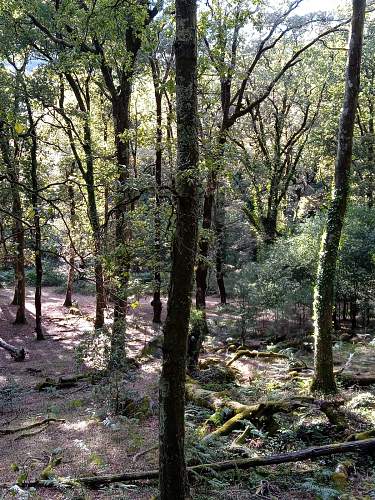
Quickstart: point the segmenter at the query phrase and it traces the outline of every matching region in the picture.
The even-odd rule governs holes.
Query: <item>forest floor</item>
[[[61,489],[46,487],[28,490],[23,485],[17,492],[1,486],[23,481],[26,473],[28,482],[38,478],[51,460],[58,456],[60,462],[47,472],[47,476],[71,477],[155,469],[158,463],[158,381],[160,370],[160,354],[157,343],[150,355],[140,359],[140,353],[161,331],[151,324],[150,298],[140,299],[138,307],[131,311],[127,331],[127,356],[139,361],[131,366],[125,375],[102,380],[80,379],[70,387],[62,389],[54,387],[38,390],[37,386],[48,378],[57,379],[99,369],[93,361],[96,353],[84,351],[84,361],[77,359],[77,349],[89,339],[102,353],[103,339],[92,338],[94,306],[93,296],[75,295],[80,311],[63,308],[63,294],[53,288],[44,288],[43,293],[43,308],[45,341],[36,342],[33,330],[33,289],[27,289],[28,325],[14,326],[15,306],[9,306],[12,290],[0,289],[0,337],[12,344],[25,347],[28,355],[23,363],[15,363],[5,351],[0,350],[0,498],[91,499],[120,498],[134,500],[150,499],[157,495],[156,482],[123,483],[93,491],[76,488]],[[339,423],[326,416],[317,400],[286,413],[279,413],[266,425],[251,428],[242,446],[233,446],[233,441],[244,429],[238,428],[228,435],[211,440],[201,439],[219,422],[206,423],[213,411],[191,402],[187,403],[187,460],[192,463],[204,463],[239,457],[271,454],[300,449],[310,446],[343,441],[352,433],[375,429],[375,384],[364,387],[342,385],[338,396],[332,399]],[[227,344],[235,344],[237,310],[235,306],[220,307],[216,298],[207,299],[210,335],[206,340],[202,359],[214,359],[214,363],[197,375],[200,385],[207,390],[225,392],[226,397],[246,404],[270,401],[281,401],[307,396],[312,362],[311,335],[302,339],[293,333],[279,344],[272,345],[272,338],[265,335],[246,340],[250,348],[269,352],[273,350],[287,354],[291,359],[241,357],[226,370],[225,365],[233,355]],[[236,471],[197,478],[192,485],[193,499],[317,499],[322,498],[375,499],[374,456],[345,456],[260,468],[250,471]],[[375,376],[373,335],[361,335],[361,331],[354,342],[337,342],[334,347],[335,366],[354,376],[359,373]],[[62,420],[11,434],[2,434],[3,429],[22,427],[46,418]],[[337,472],[337,464],[344,464],[345,473]],[[117,400],[116,410],[109,403]]]

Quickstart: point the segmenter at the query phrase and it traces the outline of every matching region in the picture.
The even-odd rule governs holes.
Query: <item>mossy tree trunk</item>
[[[196,0],[176,0],[176,38],[175,42],[176,74],[177,155],[177,163],[176,190],[178,194],[177,201],[177,218],[172,250],[172,263],[167,314],[164,330],[163,360],[160,384],[160,417],[159,421],[160,461],[159,475],[161,500],[184,500],[188,495],[188,490],[184,449],[184,419],[185,397],[186,359],[194,264],[196,255],[197,235],[198,203],[197,195],[198,155],[197,82],[197,27],[196,23],[197,9]]]
[[[334,294],[334,284],[338,251],[343,223],[347,205],[349,190],[349,180],[352,155],[353,132],[359,88],[360,69],[366,0],[353,0],[353,12],[346,75],[344,102],[340,120],[337,152],[332,200],[328,211],[326,228],[322,238],[321,250],[314,296],[315,336],[314,373],[311,390],[326,393],[336,392],[336,385],[333,370],[332,341],[331,337],[332,327],[332,317]]]

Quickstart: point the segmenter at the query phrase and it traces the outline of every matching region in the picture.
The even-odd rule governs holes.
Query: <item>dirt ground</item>
[[[27,289],[27,325],[17,326],[12,324],[17,308],[10,305],[12,289],[0,289],[0,336],[9,343],[26,348],[27,356],[24,362],[16,364],[4,350],[0,349],[0,499],[23,498],[92,500],[115,498],[134,500],[149,500],[157,495],[156,483],[126,484],[97,491],[83,491],[76,489],[39,488],[30,496],[23,496],[22,491],[12,495],[8,488],[1,489],[1,484],[14,484],[22,473],[27,472],[29,482],[38,477],[54,454],[62,455],[62,459],[55,469],[57,476],[69,477],[154,469],[158,466],[158,453],[156,447],[158,439],[158,382],[160,370],[160,357],[154,357],[142,362],[130,372],[125,381],[125,390],[135,393],[150,403],[146,415],[133,418],[121,418],[102,408],[103,393],[113,391],[113,387],[97,386],[84,379],[71,388],[37,391],[36,386],[48,377],[55,379],[92,370],[90,363],[78,365],[76,361],[76,349],[89,331],[93,331],[94,300],[93,296],[75,295],[81,315],[73,314],[63,306],[63,294],[54,288],[44,288],[43,293],[43,318],[45,341],[36,342],[33,329],[33,289]],[[243,358],[233,364],[239,374],[239,381],[232,388],[240,398],[253,402],[287,397],[293,394],[306,394],[311,370],[305,370],[304,376],[291,377],[289,365],[284,359],[274,360],[270,364],[267,360]],[[233,330],[237,318],[235,308],[222,309],[215,297],[209,297],[207,302],[210,327],[213,334],[206,341],[202,358],[213,355],[227,361],[232,354],[223,349],[217,350]],[[148,342],[160,333],[160,328],[152,325],[152,311],[149,298],[143,298],[129,316],[126,337],[127,356],[136,358]],[[354,430],[366,430],[375,426],[375,388],[343,390],[340,395],[345,401],[347,412],[351,419],[346,434]],[[321,497],[291,488],[289,492],[282,493],[282,487],[270,483],[268,495],[259,495],[259,487],[265,484],[263,479],[256,480],[254,492],[244,490],[241,481],[233,482],[225,488],[220,486],[212,487],[213,494],[199,495],[193,498],[251,499],[260,498],[292,499]],[[308,413],[282,421],[284,438],[293,424],[295,434],[291,434],[289,448],[320,444],[318,435],[315,443],[310,436],[322,425],[327,427],[326,417]],[[373,373],[373,351],[365,343],[356,347],[356,353],[351,363],[351,370]],[[375,498],[375,484],[371,490],[373,476],[369,473],[367,480],[356,476],[348,496],[342,498]],[[51,417],[61,420],[33,430],[1,436],[1,429],[21,427]],[[257,437],[249,442],[254,452],[271,453],[283,443]],[[353,346],[334,350],[336,367],[344,365]],[[293,469],[295,475],[317,469],[315,465],[296,464]],[[373,492],[373,496],[353,495],[362,487]],[[332,434],[328,427],[328,434],[323,438],[333,442],[342,435]],[[254,348],[265,347],[264,339],[253,340]],[[310,352],[304,361],[311,367],[312,357]],[[295,443],[295,436],[301,436],[302,441]],[[110,311],[106,322],[111,323]],[[374,406],[368,405],[370,399]]]

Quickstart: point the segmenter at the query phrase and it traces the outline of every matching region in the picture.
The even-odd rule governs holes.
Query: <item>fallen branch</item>
[[[25,349],[23,348],[18,348],[11,345],[6,342],[0,338],[0,346],[8,352],[9,352],[11,356],[15,361],[19,362],[24,361],[25,357]]]
[[[46,425],[32,432],[27,433],[23,433],[14,438],[14,441],[20,440],[29,437],[31,437],[42,432],[48,428],[48,424],[46,424]]]
[[[132,462],[136,462],[138,458],[152,451],[154,451],[158,449],[159,448],[159,444],[157,444],[145,450],[139,452],[135,455],[134,456],[132,460],[134,461]]]
[[[237,360],[242,357],[256,358],[279,359],[283,359],[290,360],[289,356],[285,354],[268,351],[245,350],[241,349],[236,352],[232,358],[228,361],[227,366],[229,366]]]
[[[316,458],[344,453],[351,453],[355,452],[360,453],[370,450],[375,450],[375,439],[368,439],[366,440],[325,445],[292,452],[260,457],[224,461],[220,462],[196,465],[187,468],[189,474],[216,471],[226,471],[236,469],[240,469],[245,470],[261,466],[265,466],[286,463],[303,461]],[[157,479],[159,474],[159,470],[144,471],[128,472],[112,475],[94,476],[77,478],[75,481],[91,488],[95,488],[103,485],[118,482]]]
[[[42,426],[51,422],[65,422],[65,419],[59,419],[51,417],[50,418],[46,418],[38,422],[21,427],[13,428],[0,429],[0,435],[8,435],[29,430],[37,427]]]

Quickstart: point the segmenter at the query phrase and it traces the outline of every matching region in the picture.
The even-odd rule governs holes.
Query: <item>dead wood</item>
[[[14,360],[19,362],[24,361],[25,357],[25,350],[22,346],[22,348],[18,348],[9,344],[0,338],[0,346],[8,352],[9,352],[11,356]]]
[[[247,405],[229,399],[224,392],[216,392],[207,390],[202,388],[192,379],[188,378],[186,385],[186,398],[199,405],[213,410],[215,413],[211,420],[218,420],[218,414],[224,415],[223,409],[228,409],[232,411],[227,413],[230,418],[214,431],[209,436],[217,436],[228,435],[237,425],[240,420],[248,420],[259,424],[260,420],[264,423],[270,422],[275,413],[288,413],[301,406],[305,406],[307,402],[312,402],[314,398],[299,398],[287,400],[274,401],[270,401],[253,405]]]
[[[91,377],[91,374],[83,374],[79,375],[66,377],[61,377],[58,379],[47,378],[42,382],[38,383],[35,388],[36,390],[41,391],[48,388],[63,389],[70,388],[76,386],[79,381],[87,379]]]
[[[0,435],[8,435],[29,430],[53,422],[57,422],[61,423],[65,422],[65,419],[59,419],[51,417],[50,418],[46,418],[38,422],[35,422],[26,426],[11,428],[0,429]]]
[[[325,456],[347,453],[362,453],[371,450],[375,450],[375,439],[368,439],[364,440],[319,446],[291,452],[267,456],[224,461],[213,463],[203,464],[187,467],[189,475],[198,473],[222,472],[235,469],[247,470],[255,467],[302,461],[319,458]],[[76,479],[75,481],[91,488],[95,488],[116,482],[147,480],[158,479],[159,470],[150,470],[148,471],[136,471],[110,475],[82,477]]]
[[[256,358],[277,359],[284,359],[289,360],[289,356],[285,354],[278,353],[265,351],[258,351],[254,350],[252,351],[245,349],[241,349],[236,352],[232,358],[228,361],[227,366],[229,366],[237,360],[242,357]]]
[[[355,373],[357,374],[346,373],[344,374],[342,373],[338,375],[338,378],[346,388],[355,385],[363,387],[375,384],[375,374],[365,374]]]

